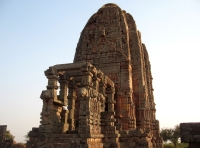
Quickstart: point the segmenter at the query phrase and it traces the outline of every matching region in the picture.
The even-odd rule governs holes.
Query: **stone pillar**
[[[106,91],[107,95],[108,101],[107,99],[108,107],[108,112],[114,112],[114,104],[116,103],[114,99],[115,88],[114,87],[110,87],[107,91],[107,93]]]
[[[98,93],[99,91],[99,86],[100,78],[96,77],[98,76],[93,76],[92,80],[93,82],[93,87]]]
[[[68,88],[69,81],[67,81],[65,77],[63,76],[65,75],[60,75],[59,81],[60,83],[60,87],[59,100],[63,102],[63,106],[67,106],[68,104],[67,96]],[[61,121],[63,124],[63,131],[67,131],[69,128],[69,124],[66,122],[68,122],[68,118],[69,110],[63,108],[61,114],[60,113],[61,117]]]
[[[86,64],[87,65],[82,66],[81,69],[82,73],[83,73],[80,85],[82,87],[79,90],[80,107],[79,112],[79,127],[78,132],[82,138],[90,137],[91,129],[91,125],[93,121],[92,120],[92,116],[93,114],[90,109],[91,105],[91,92],[90,92],[92,88],[92,80],[93,74],[90,72],[89,71],[88,67],[90,66]]]
[[[69,130],[71,131],[75,131],[75,117],[74,119],[75,111],[75,101],[77,97],[76,90],[76,86],[75,88],[74,84],[70,84],[69,82],[69,92],[68,99],[68,103],[69,117],[68,116]]]
[[[101,112],[101,121],[102,131],[101,131],[104,136],[103,142],[105,147],[119,147],[118,138],[119,137],[118,132],[115,125],[113,124],[117,121],[116,120],[114,117],[115,113],[114,108],[114,104],[116,103],[114,99],[115,88],[106,84],[107,88],[105,88],[106,92],[107,101],[105,102],[107,105],[107,110],[104,111],[106,112]]]
[[[106,84],[105,83],[101,81],[99,84],[99,92],[103,94],[105,97],[106,93]]]
[[[82,137],[84,138],[85,136],[85,139],[88,135],[89,133],[89,129],[90,121],[88,113],[89,115],[89,103],[88,90],[84,87],[83,87],[79,89],[79,96],[80,102],[79,117],[79,123],[78,132],[81,136]]]
[[[57,84],[58,78],[57,74],[58,75],[56,70],[52,68],[49,68],[49,69],[45,71],[45,74],[48,79],[48,81],[47,90],[42,91],[41,98],[43,101],[43,106],[41,116],[41,124],[39,128],[39,132],[44,133],[60,132],[57,128],[60,121],[60,113],[62,110],[62,106],[59,104],[56,105],[52,102],[58,102],[57,93],[58,86]]]
[[[67,81],[65,77],[62,75],[61,75],[59,79],[60,86],[59,99],[61,101],[62,101],[64,106],[67,106],[67,92],[69,81]]]
[[[67,104],[67,86],[68,82],[66,80],[62,75],[59,80],[57,69],[56,71],[54,68],[50,67],[49,69],[45,71],[45,74],[48,79],[48,81],[47,90],[42,91],[41,98],[43,101],[43,107],[41,115],[41,124],[39,128],[39,132],[46,133],[61,133],[66,132],[67,129],[68,131],[68,125],[66,121],[67,116],[67,111],[65,110],[63,110],[63,106],[66,106]],[[60,95],[57,95],[57,91],[58,87],[57,82],[58,84],[58,79],[61,84],[61,86]]]

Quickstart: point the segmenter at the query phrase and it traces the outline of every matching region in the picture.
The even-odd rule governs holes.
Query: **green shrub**
[[[188,143],[178,143],[177,146],[177,148],[188,148]],[[168,144],[164,144],[164,148],[174,148],[174,145],[171,143],[166,143]]]
[[[168,144],[164,144],[164,148],[174,148],[174,145],[171,143],[166,143]]]

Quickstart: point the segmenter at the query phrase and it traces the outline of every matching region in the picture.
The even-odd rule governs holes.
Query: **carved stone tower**
[[[39,128],[35,128],[28,134],[31,138],[28,143],[28,147],[70,147],[91,148],[95,147],[102,148],[129,148],[133,147],[144,148],[162,148],[162,139],[159,133],[159,122],[155,116],[156,110],[153,95],[151,68],[147,51],[145,46],[141,41],[141,35],[137,28],[134,20],[132,16],[119,8],[116,4],[106,4],[95,13],[88,21],[81,34],[76,50],[73,64],[64,64],[51,66],[45,73],[48,79],[48,83],[47,90],[43,91],[41,95],[43,102],[43,109],[41,115],[41,124]],[[68,105],[68,111],[62,107]]]

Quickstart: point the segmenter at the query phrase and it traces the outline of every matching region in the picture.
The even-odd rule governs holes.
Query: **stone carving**
[[[141,41],[141,35],[137,28],[134,20],[131,15],[122,10],[115,4],[106,4],[95,13],[88,21],[81,34],[77,47],[73,63],[56,65],[50,67],[44,72],[48,80],[47,90],[42,91],[41,98],[43,101],[43,107],[41,115],[41,124],[38,128],[34,128],[29,132],[30,140],[26,146],[32,148],[57,147],[86,147],[91,148],[95,147],[102,148],[128,148],[132,147],[145,148],[162,148],[162,139],[159,133],[159,122],[155,117],[155,105],[153,95],[151,68],[147,51],[145,46]],[[67,105],[67,111],[62,107]]]

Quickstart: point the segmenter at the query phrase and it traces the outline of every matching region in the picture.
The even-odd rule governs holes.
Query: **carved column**
[[[116,120],[114,117],[115,113],[114,108],[114,102],[115,104],[114,98],[115,88],[111,86],[107,85],[106,92],[107,101],[106,102],[108,107],[106,108],[108,109],[101,113],[101,118],[102,132],[104,135],[104,137],[103,141],[104,145],[107,145],[109,143],[114,146],[116,147],[120,147],[118,145],[118,132],[115,125],[114,124]],[[108,137],[109,139],[111,141],[108,141]]]
[[[65,75],[60,75],[59,81],[60,85],[59,100],[62,101],[64,106],[67,106],[67,92],[69,81],[67,81],[65,77],[63,76]]]
[[[63,132],[63,129],[61,125],[61,118],[60,114],[62,110],[63,102],[63,101],[58,100],[57,91],[58,87],[57,83],[58,79],[58,74],[56,70],[54,68],[50,67],[49,69],[45,71],[45,74],[48,79],[48,81],[47,90],[43,91],[42,90],[41,99],[43,99],[43,109],[41,115],[41,124],[39,128],[39,131],[45,133],[51,133],[51,132],[55,133],[59,133]]]
[[[69,81],[67,81],[64,75],[60,75],[59,81],[60,83],[60,87],[59,100],[63,102],[63,106],[67,106],[68,105],[67,94]],[[65,109],[63,109],[61,113],[61,121],[63,124],[63,132],[66,132],[69,128],[69,124],[67,123],[68,119],[69,110]]]
[[[79,117],[79,126],[78,133],[83,137],[87,137],[88,133],[89,135],[89,131],[90,119],[87,117],[89,117],[88,112],[89,114],[88,108],[89,110],[89,103],[88,90],[84,87],[83,87],[79,89],[79,96],[80,102]]]
[[[72,81],[69,83],[69,92],[68,99],[68,103],[69,117],[68,116],[69,129],[70,131],[74,131],[75,129],[75,121],[74,117],[75,111],[75,101],[77,97],[76,90],[76,88]]]
[[[98,93],[99,91],[99,86],[100,78],[96,77],[98,76],[93,76],[92,80],[93,82],[93,87]]]
[[[106,94],[107,92],[107,96],[108,100],[107,99],[108,106],[108,112],[114,112],[114,105],[116,102],[115,103],[114,98],[115,88],[114,87],[110,87],[107,91]]]
[[[106,84],[104,82],[100,81],[99,86],[99,92],[103,94],[105,97],[106,93]]]
[[[90,72],[89,71],[90,65],[86,65],[88,64],[81,66],[82,76],[81,82],[80,84],[81,88],[79,90],[80,105],[79,116],[79,128],[78,133],[79,133],[81,137],[89,137],[89,135],[91,132],[91,125],[93,121],[92,120],[92,113],[90,109],[91,109],[91,94],[90,92],[92,88],[92,80],[93,74]]]

